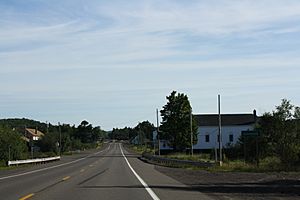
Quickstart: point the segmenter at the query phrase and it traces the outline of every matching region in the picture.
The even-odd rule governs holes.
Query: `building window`
[[[229,137],[229,142],[233,142],[233,134],[230,134]]]
[[[209,135],[205,135],[205,140],[208,144],[209,140]]]

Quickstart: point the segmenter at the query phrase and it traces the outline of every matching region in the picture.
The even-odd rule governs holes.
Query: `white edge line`
[[[119,146],[122,154],[129,167],[133,173],[140,182],[144,187],[148,193],[149,193],[153,200],[160,200],[159,198],[147,184],[135,171],[132,167],[124,154],[120,143],[119,142]]]
[[[86,156],[86,157],[75,160],[70,162],[57,165],[49,167],[36,170],[23,173],[4,177],[0,177],[0,180],[2,180],[15,177],[31,174],[42,171],[45,171],[46,170],[55,168],[67,165],[78,162],[92,156],[92,155],[96,155],[110,149],[110,148],[111,143],[108,148],[101,151],[95,153],[91,155]]]

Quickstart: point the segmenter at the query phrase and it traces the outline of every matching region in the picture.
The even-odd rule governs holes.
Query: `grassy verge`
[[[215,172],[246,172],[261,173],[282,172],[294,172],[299,173],[300,171],[300,166],[292,166],[288,167],[285,165],[281,164],[280,160],[278,158],[274,157],[268,157],[262,160],[261,159],[259,166],[253,163],[245,163],[245,162],[241,160],[229,161],[224,162],[222,166],[214,165],[216,166],[207,169],[208,171]]]
[[[173,159],[184,160],[194,161],[203,162],[211,162],[211,163],[215,161],[210,159],[210,155],[208,154],[194,154],[193,156],[182,153],[176,153],[174,154],[170,154],[162,156],[164,157]]]
[[[181,165],[183,166],[168,164],[158,164],[169,167],[182,168],[193,170],[205,170],[211,172],[243,172],[260,173],[283,172],[291,172],[300,173],[300,165],[296,166],[292,166],[288,167],[284,165],[282,165],[279,159],[275,157],[268,157],[261,160],[258,167],[255,163],[246,163],[242,160],[232,160],[234,161],[226,160],[222,166],[216,165],[212,167],[195,167],[187,166]],[[182,153],[173,153],[166,155],[162,155],[162,157],[170,158],[172,159],[187,160],[203,162],[207,162],[214,163],[214,160],[210,160],[210,154],[194,154],[193,156]],[[144,145],[128,145],[129,148],[136,153],[141,154],[145,152],[153,153],[153,149],[148,148]]]
[[[145,152],[152,153],[153,153],[153,149],[148,147],[144,145],[130,145],[132,144],[126,146],[136,153],[141,154]]]

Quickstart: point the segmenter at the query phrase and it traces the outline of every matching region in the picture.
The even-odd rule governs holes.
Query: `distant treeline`
[[[138,123],[138,125],[133,128],[127,127],[119,129],[120,128],[114,128],[112,131],[108,132],[108,136],[110,139],[123,140],[131,140],[131,141],[135,140],[139,143],[143,143],[147,141],[152,141],[153,137],[153,132],[155,129],[154,125],[152,124],[148,121],[145,121]]]

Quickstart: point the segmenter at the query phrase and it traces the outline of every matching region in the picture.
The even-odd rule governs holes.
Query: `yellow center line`
[[[65,177],[61,180],[65,181],[71,178],[70,176],[66,176],[68,177]]]
[[[19,199],[20,200],[25,200],[30,198],[35,195],[32,193]]]

